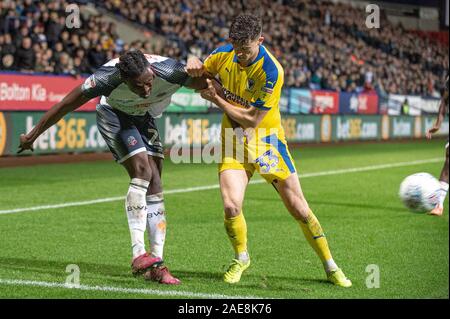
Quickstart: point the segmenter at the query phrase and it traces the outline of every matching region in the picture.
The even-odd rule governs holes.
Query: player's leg
[[[349,287],[351,283],[337,266],[332,257],[328,244],[321,226],[318,220],[310,208],[303,194],[293,160],[290,154],[284,138],[274,134],[261,139],[265,144],[257,145],[264,153],[259,156],[255,161],[255,167],[261,175],[270,183],[274,185],[287,209],[299,224],[307,240],[322,261],[329,280],[338,285]]]
[[[273,183],[287,209],[300,226],[305,237],[321,260],[329,280],[338,285],[347,287],[351,286],[351,282],[347,279],[343,273],[338,267],[334,261],[331,254],[326,237],[318,220],[310,208],[303,194],[298,177],[297,173],[292,173],[288,178],[275,181]]]
[[[159,258],[153,258],[146,253],[144,239],[147,213],[146,208],[146,193],[152,177],[152,172],[149,165],[145,147],[139,132],[128,116],[106,105],[97,105],[97,122],[98,128],[101,134],[117,162],[123,165],[126,169],[130,177],[130,182],[125,202],[125,209],[127,216],[131,238],[132,252],[132,270],[134,274],[143,272],[152,265],[161,261]]]
[[[428,213],[431,215],[440,216],[443,214],[444,208],[444,202],[449,189],[449,143],[447,143],[446,146],[446,157],[444,165],[441,172],[439,180],[440,182],[441,187],[441,191],[439,197],[439,202],[437,206],[430,212]]]
[[[147,206],[147,228],[150,245],[150,252],[153,257],[159,257],[163,260],[163,252],[165,240],[166,228],[166,215],[161,177],[162,169],[162,158],[154,156],[148,156],[148,160],[151,171],[156,173],[152,177],[146,196]]]
[[[130,184],[125,202],[126,211],[131,235],[133,260],[134,261],[140,256],[146,256],[145,241],[145,235],[147,215],[147,211],[146,196],[148,188],[155,172],[151,170],[145,150],[142,152],[135,154],[121,163],[127,171],[130,178]]]
[[[163,259],[163,255],[166,233],[166,214],[161,177],[162,172],[163,158],[151,155],[148,158],[150,168],[153,173],[147,193],[146,199],[147,203],[147,225],[148,237],[150,245],[150,253],[152,257]],[[159,282],[165,284],[179,284],[182,282],[173,276],[165,265],[161,262],[157,267],[153,267],[144,274],[144,278],[150,280]]]
[[[144,278],[150,280],[165,284],[181,284],[180,280],[172,276],[168,269],[163,263],[163,254],[166,232],[166,214],[164,202],[163,189],[161,179],[163,160],[164,159],[163,148],[154,119],[148,113],[147,115],[138,117],[133,117],[133,122],[140,134],[143,144],[145,147],[148,166],[148,172],[150,172],[150,183],[146,193],[146,223],[150,248],[150,257],[160,259],[160,263],[149,269],[144,273]]]
[[[239,281],[244,270],[248,268],[250,264],[250,260],[247,248],[247,228],[245,219],[242,210],[242,206],[247,185],[252,173],[242,169],[226,169],[219,172],[219,181],[224,210],[224,224],[226,232],[229,238],[235,253],[235,257],[223,277],[224,281],[230,283],[235,283]]]
[[[153,257],[163,258],[163,251],[165,239],[166,227],[166,215],[164,204],[163,189],[161,180],[162,168],[164,156],[164,150],[154,118],[153,119],[149,114],[134,121],[140,133],[145,146],[148,158],[148,162],[152,175],[146,197],[147,205],[147,224],[148,236],[150,244],[150,252]]]

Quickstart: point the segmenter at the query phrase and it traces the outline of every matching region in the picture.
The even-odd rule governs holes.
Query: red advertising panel
[[[360,114],[377,114],[378,112],[378,95],[374,94],[365,94],[363,93],[358,95],[358,109],[357,113]]]
[[[59,102],[74,88],[84,82],[84,78],[75,78],[67,76],[22,75],[16,74],[0,74],[0,111],[46,111],[54,105]],[[77,110],[84,111],[94,111],[99,99],[97,98],[90,101]]]
[[[312,113],[317,114],[337,114],[339,111],[339,96],[338,92],[328,91],[316,90],[312,90],[312,100],[313,102]]]

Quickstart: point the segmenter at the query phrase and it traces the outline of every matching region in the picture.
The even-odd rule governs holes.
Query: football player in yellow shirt
[[[284,78],[283,67],[263,45],[261,18],[251,15],[240,15],[233,20],[229,33],[229,43],[213,51],[203,64],[198,59],[190,58],[185,69],[191,77],[200,76],[206,73],[218,78],[222,84],[225,99],[219,95],[213,81],[208,80],[208,88],[200,91],[202,97],[214,103],[224,111],[221,136],[222,142],[222,157],[219,166],[219,180],[225,215],[225,228],[235,252],[235,257],[224,276],[224,281],[230,283],[239,283],[242,273],[250,266],[250,259],[247,249],[247,229],[242,207],[246,188],[253,173],[257,171],[270,183],[275,187],[287,209],[299,224],[306,238],[323,263],[329,281],[338,286],[351,287],[351,282],[333,260],[324,233],[318,220],[309,207],[304,197],[292,158],[289,152],[281,124],[279,104]]]

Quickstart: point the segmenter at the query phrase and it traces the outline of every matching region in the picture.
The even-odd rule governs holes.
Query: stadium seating
[[[443,78],[448,72],[448,44],[443,43],[393,25],[383,16],[381,29],[368,29],[364,26],[365,12],[347,5],[308,0],[260,1],[233,2],[214,0],[199,1],[189,0],[125,0],[87,1],[119,15],[164,37],[164,45],[154,48],[145,40],[125,44],[116,34],[114,24],[104,22],[100,17],[90,17],[83,22],[82,28],[69,30],[64,27],[66,1],[45,3],[33,0],[3,1],[0,5],[0,69],[5,70],[17,70],[27,72],[51,72],[59,74],[73,74],[90,73],[107,60],[118,56],[123,49],[138,48],[185,61],[190,52],[205,58],[214,48],[225,43],[230,22],[237,13],[248,12],[263,15],[265,43],[281,62],[285,70],[285,83],[290,87],[331,90],[345,92],[376,91],[381,94],[407,94],[427,96],[437,96],[443,88]]]

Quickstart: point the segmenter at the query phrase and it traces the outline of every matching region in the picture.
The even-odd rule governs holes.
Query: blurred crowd
[[[311,0],[258,0],[236,1],[207,0],[107,0],[102,2],[109,10],[149,28],[165,37],[167,42],[158,53],[184,60],[191,53],[204,58],[216,47],[225,43],[230,22],[239,13],[252,13],[260,15],[263,20],[263,34],[265,38],[265,44],[276,56],[284,67],[286,85],[293,87],[336,90],[340,91],[375,90],[385,93],[414,94],[429,95],[438,94],[442,88],[445,75],[448,71],[448,48],[442,45],[408,32],[400,26],[393,25],[382,15],[380,29],[369,29],[365,26],[366,10],[353,8],[349,5]]]
[[[135,48],[185,61],[190,53],[204,59],[215,48],[226,43],[229,27],[233,17],[241,13],[252,13],[262,16],[264,43],[283,65],[285,72],[285,84],[292,87],[346,91],[350,92],[376,90],[380,93],[435,95],[441,91],[448,68],[448,47],[429,39],[420,37],[392,24],[382,15],[380,28],[368,29],[365,25],[366,15],[365,10],[353,8],[347,5],[309,0],[253,0],[231,1],[209,0],[114,0],[94,1],[99,5],[116,14],[163,36],[164,40],[157,46],[145,40],[126,44],[118,37],[115,24],[94,16],[82,21],[82,28],[65,28],[67,1],[3,0],[0,4],[0,69],[28,72],[48,72],[63,74],[91,73],[108,60],[116,57],[124,50]]]
[[[117,36],[115,24],[103,21],[99,16],[91,16],[87,21],[80,15],[81,28],[67,28],[66,21],[69,14],[65,12],[69,2],[64,0],[52,1],[17,0],[1,0],[0,5],[0,69],[8,71],[33,72],[38,72],[75,75],[88,74],[93,72],[100,66],[110,59],[119,56],[123,43]],[[72,18],[69,23],[76,23]]]

